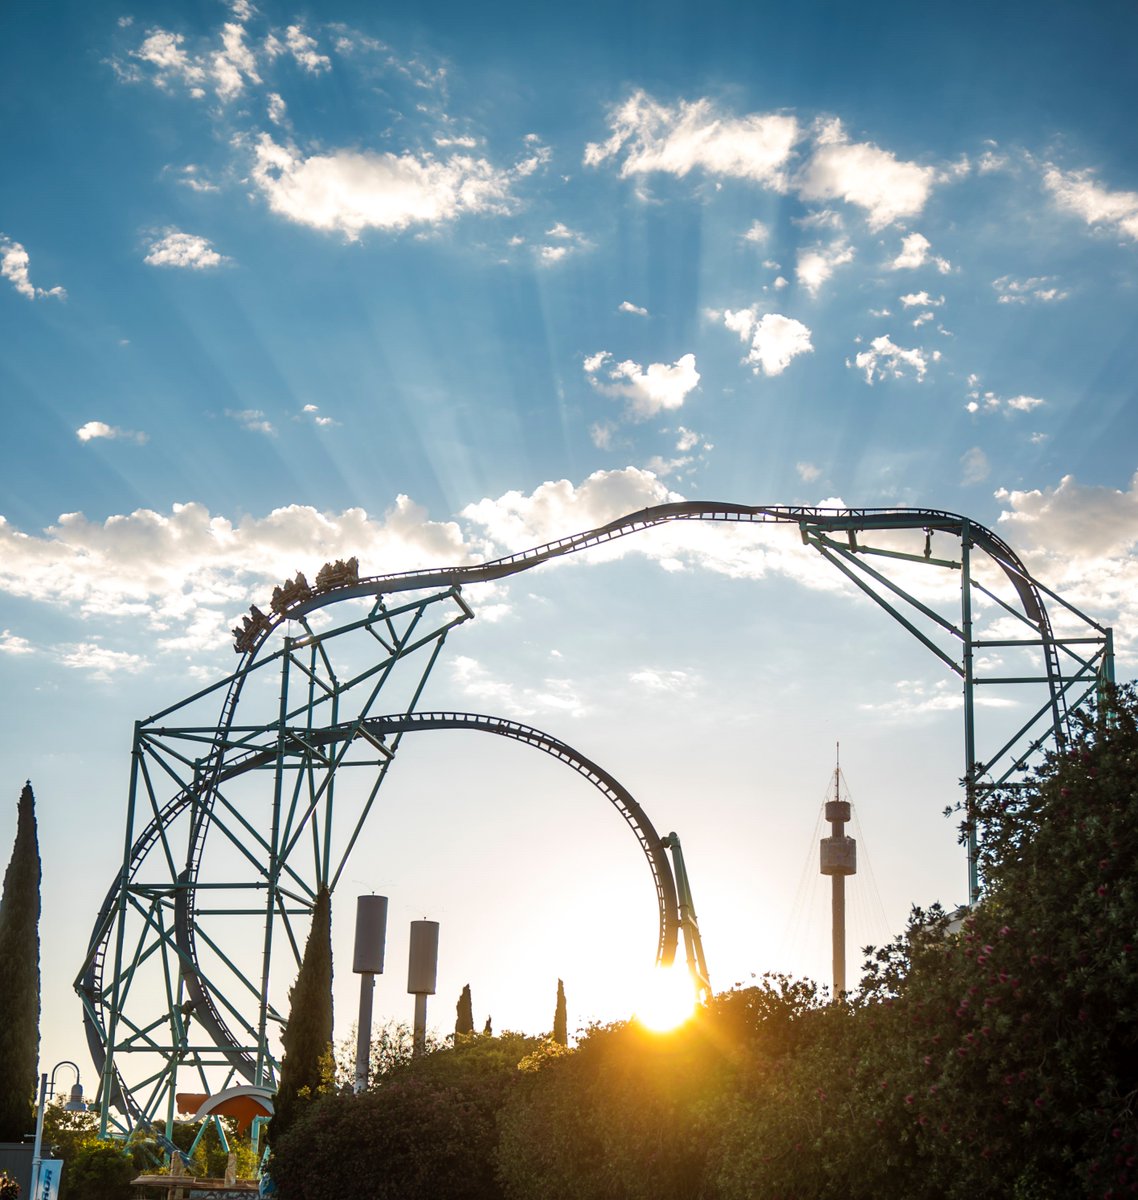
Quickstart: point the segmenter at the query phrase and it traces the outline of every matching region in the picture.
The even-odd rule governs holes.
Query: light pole
[[[86,1111],[78,1066],[69,1060],[63,1060],[54,1066],[49,1077],[47,1073],[41,1074],[32,1166],[31,1200],[37,1200],[39,1192],[42,1160],[42,1139],[46,1100],[55,1095],[55,1075],[59,1068],[65,1066],[71,1067],[75,1071],[76,1079],[71,1089],[69,1100],[64,1106],[64,1110],[69,1112]],[[59,1193],[56,1187],[53,1195]]]

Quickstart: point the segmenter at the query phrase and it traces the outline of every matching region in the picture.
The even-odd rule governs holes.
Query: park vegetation
[[[984,798],[977,808],[985,898],[960,922],[936,907],[913,911],[907,931],[888,946],[869,950],[861,987],[838,1004],[810,983],[766,975],[719,995],[671,1035],[652,1034],[634,1022],[589,1028],[570,1049],[552,1037],[466,1035],[417,1059],[387,1049],[372,1090],[358,1097],[339,1090],[304,1105],[291,1129],[274,1143],[273,1173],[283,1200],[321,1200],[344,1196],[524,1200],[765,1200],[794,1197],[1014,1198],[1118,1197],[1138,1192],[1138,704],[1126,688],[1072,743],[1053,752],[1023,788]]]
[[[39,920],[41,872],[33,791],[29,781],[23,788],[18,803],[16,836],[0,895],[0,970],[4,976],[0,992],[0,1142],[18,1142],[34,1128],[38,1070],[40,996],[38,924]]]

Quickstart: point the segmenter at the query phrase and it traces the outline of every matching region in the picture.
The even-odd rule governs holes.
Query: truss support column
[[[115,1088],[115,1045],[120,1007],[120,995],[131,857],[134,834],[134,824],[141,752],[141,722],[135,721],[132,751],[127,812],[123,850],[123,858],[117,902],[117,926],[114,957],[113,987],[110,1005],[102,1004],[104,1012],[109,1012],[106,1036],[106,1050],[101,1087],[99,1133],[101,1139],[107,1139],[111,1102]]]
[[[977,774],[978,767],[975,744],[975,695],[971,582],[971,536],[970,523],[965,519],[961,526],[961,630],[963,642],[963,671],[965,782],[965,809],[967,828],[968,903],[973,904],[979,899],[978,848],[976,822]]]
[[[281,657],[281,679],[279,703],[277,760],[274,775],[274,784],[271,819],[270,854],[267,868],[267,889],[257,1036],[256,1082],[258,1086],[269,1086],[269,1057],[267,1043],[267,1030],[270,963],[273,937],[274,911],[277,903],[280,868],[280,825],[284,780],[285,746],[287,730],[289,683],[289,670],[292,654],[292,638],[285,637],[284,652]]]

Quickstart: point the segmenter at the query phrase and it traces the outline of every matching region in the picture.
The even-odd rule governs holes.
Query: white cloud
[[[590,439],[596,448],[608,452],[612,447],[615,428],[610,422],[595,422],[589,428]]]
[[[641,316],[648,316],[648,308],[635,305],[631,301],[625,300],[618,306],[618,311]]]
[[[996,412],[1002,409],[1023,412],[1029,412],[1044,405],[1046,401],[1041,398],[1022,394],[1005,400],[992,391],[981,392],[977,389],[969,393],[970,400],[965,409],[971,413],[977,413],[982,409],[987,412]],[[970,384],[976,377],[971,375],[969,379]]]
[[[1025,491],[1000,489],[994,494],[1005,506],[998,520],[1011,536],[1060,560],[1068,558],[1082,560],[1114,558],[1132,553],[1138,546],[1138,473],[1130,481],[1129,490],[1079,484],[1073,474],[1062,476],[1057,488]]]
[[[941,679],[931,685],[919,680],[899,680],[896,685],[897,696],[893,699],[879,702],[867,701],[859,704],[859,709],[874,713],[881,718],[908,721],[915,717],[959,709],[963,706],[963,697],[960,689],[951,680]]]
[[[771,376],[782,374],[794,357],[813,351],[810,329],[799,321],[776,313],[769,313],[759,318],[753,309],[737,311],[728,310],[724,314],[724,323],[728,328],[737,333],[744,342],[751,342],[746,361],[751,364],[755,373]]]
[[[25,638],[12,634],[10,630],[6,628],[0,631],[0,653],[16,656],[28,655],[35,652],[35,647]]]
[[[183,47],[185,40],[184,36],[160,29],[154,29],[149,31],[138,50],[130,52],[131,56],[154,67],[157,73],[155,81],[159,87],[167,87],[171,80],[178,79],[191,86],[203,84],[206,80],[206,71],[199,61],[190,57]]]
[[[469,656],[459,655],[450,662],[451,678],[461,691],[485,705],[510,716],[526,716],[540,711],[561,713],[573,717],[584,715],[589,711],[572,682],[566,679],[546,678],[539,687],[520,686],[514,681],[503,680],[495,676],[482,664]]]
[[[677,431],[676,450],[682,453],[686,453],[696,447],[701,439],[700,434],[683,426],[678,426]]]
[[[228,101],[243,91],[247,80],[253,83],[260,83],[254,55],[244,42],[244,27],[238,23],[226,22],[222,28],[222,48],[213,54],[211,61],[216,93],[221,101]]]
[[[595,528],[625,514],[649,506],[680,499],[650,472],[632,466],[620,470],[595,472],[578,486],[565,479],[543,483],[529,495],[513,490],[495,499],[487,498],[463,508],[461,516],[478,527],[499,547],[516,550],[554,540],[574,532]]]
[[[134,653],[110,649],[93,642],[81,642],[60,647],[58,657],[61,664],[71,669],[90,671],[95,678],[108,679],[113,673],[124,672],[135,674],[147,668],[150,664],[144,656]]]
[[[267,102],[267,113],[269,118],[274,124],[283,125],[287,118],[287,107],[285,102],[281,96],[277,93],[270,93]]]
[[[817,480],[821,474],[821,469],[813,463],[802,461],[796,464],[796,471],[800,479],[804,482],[811,483]]]
[[[166,647],[227,648],[232,619],[253,600],[265,607],[272,586],[302,568],[311,578],[325,561],[357,555],[365,574],[399,570],[416,565],[446,565],[468,560],[470,553],[456,524],[429,521],[421,508],[402,495],[379,520],[358,507],[330,514],[300,504],[279,508],[262,517],[247,516],[236,522],[212,514],[200,503],[177,504],[167,513],[144,509],[92,523],[79,513],[65,514],[41,535],[24,534],[0,516],[0,589],[10,595],[77,608],[80,613],[122,617],[159,632]]]
[[[262,410],[255,409],[237,410],[225,409],[225,415],[248,431],[261,433],[272,436],[276,433],[275,428]]]
[[[944,304],[944,297],[932,298],[927,291],[921,291],[904,295],[899,297],[901,304],[905,307],[938,307]]]
[[[34,286],[29,278],[30,256],[22,244],[0,233],[0,276],[10,281],[18,293],[30,299],[47,297],[66,298],[66,292],[63,287],[57,286],[47,290]]]
[[[700,379],[693,353],[684,354],[674,364],[652,363],[645,367],[631,360],[615,362],[606,351],[585,358],[584,368],[592,384],[603,394],[625,399],[627,415],[634,420],[643,420],[665,410],[679,409]],[[598,376],[603,369],[606,377],[602,380]]]
[[[755,114],[740,118],[722,114],[710,100],[682,101],[671,107],[657,102],[640,90],[631,97],[609,113],[610,136],[604,143],[591,143],[585,148],[584,163],[595,166],[623,154],[620,170],[622,177],[658,171],[682,177],[698,167],[714,175],[746,179],[783,191],[786,183],[784,172],[800,133],[795,117],[781,113]]]
[[[149,436],[143,432],[127,430],[113,426],[101,421],[88,421],[76,430],[76,435],[81,442],[86,442],[97,439],[120,440],[134,441],[138,444],[145,444]]]
[[[781,290],[788,286],[788,281],[784,276],[778,275],[771,285],[777,290]]]
[[[962,484],[967,485],[977,484],[987,479],[990,473],[990,463],[984,451],[979,447],[972,447],[961,456],[960,462],[962,470]]]
[[[216,251],[207,238],[186,233],[171,227],[166,229],[150,245],[144,260],[149,265],[201,270],[217,267],[229,260]]]
[[[588,248],[591,244],[585,236],[558,221],[546,232],[545,236],[554,239],[554,243],[542,245],[538,251],[539,260],[547,265],[561,261],[577,250]]]
[[[1131,240],[1138,241],[1138,192],[1110,191],[1094,181],[1093,173],[1087,170],[1064,172],[1049,164],[1044,173],[1044,185],[1050,191],[1059,207],[1080,216],[1089,225],[1103,225],[1111,227]]]
[[[764,244],[769,240],[770,234],[770,229],[761,221],[755,220],[742,236],[744,240],[756,244]]]
[[[340,425],[340,423],[331,417],[323,414],[320,411],[319,406],[310,403],[303,406],[302,415],[308,417],[317,427],[326,428]]]
[[[1115,627],[1115,648],[1130,677],[1135,670],[1138,623],[1138,474],[1123,489],[1080,485],[1073,475],[1064,475],[1057,487],[1022,491],[1000,488],[994,493],[1002,506],[998,527],[1024,559],[1032,574],[1099,622]],[[1063,621],[1063,610],[1051,604],[1052,619]]]
[[[278,146],[268,134],[261,134],[255,148],[252,176],[273,211],[297,223],[324,230],[342,232],[352,241],[369,228],[399,231],[413,225],[433,225],[450,221],[465,213],[503,213],[509,209],[512,172],[498,170],[485,160],[457,154],[441,161],[430,156],[341,150],[305,157],[293,146]]]
[[[820,557],[803,547],[796,526],[684,521],[666,524],[645,537],[634,536],[607,542],[574,559],[584,565],[638,553],[670,571],[698,567],[734,578],[760,578],[769,574],[785,575],[815,589],[832,590],[842,588],[842,582]],[[516,491],[467,506],[460,515],[483,530],[499,554],[555,540],[573,532],[591,529],[644,507],[682,499],[651,472],[628,466],[622,470],[596,472],[576,487],[568,480],[544,483],[528,495]],[[844,506],[840,497],[822,501],[824,506]]]
[[[698,688],[700,684],[699,677],[693,673],[685,670],[656,668],[644,668],[628,676],[631,683],[650,692],[681,693],[689,693]]]
[[[654,455],[649,458],[645,464],[645,468],[661,479],[666,478],[679,472],[693,461],[690,456],[682,456],[670,459],[666,459],[659,455]]]
[[[832,275],[837,267],[851,262],[855,251],[844,242],[838,241],[827,247],[817,247],[809,249],[800,249],[797,254],[796,275],[799,282],[814,296]]]
[[[945,274],[952,270],[951,264],[946,259],[930,255],[931,244],[928,239],[919,233],[913,233],[903,238],[901,250],[889,265],[893,270],[919,268],[927,262],[935,265],[940,273]]]
[[[300,25],[290,25],[286,31],[286,45],[296,61],[309,74],[317,74],[331,69],[331,62],[328,57],[319,53],[316,40],[305,33]]]
[[[929,354],[919,348],[907,349],[895,345],[887,335],[881,335],[870,342],[870,349],[858,353],[854,361],[857,368],[864,370],[867,383],[872,385],[875,379],[902,378],[907,368],[913,371],[918,381],[923,381],[930,361],[938,361],[941,356],[940,351],[934,351]]]
[[[792,219],[792,223],[804,229],[829,229],[840,230],[844,228],[844,222],[840,214],[831,208],[816,211],[805,216]]]
[[[218,186],[200,174],[200,168],[195,164],[188,164],[176,170],[177,180],[179,184],[199,193],[214,193],[220,190]]]
[[[1040,276],[1017,280],[1009,276],[1003,276],[993,281],[992,286],[998,294],[998,303],[1027,303],[1031,301],[1046,303],[1061,301],[1067,299],[1070,293],[1059,286],[1055,276]]]
[[[1028,412],[1045,404],[1045,400],[1039,398],[1026,395],[1020,395],[1007,400],[1008,407],[1017,411]]]
[[[903,217],[912,216],[922,211],[936,180],[936,169],[904,161],[871,143],[853,143],[849,141],[840,121],[835,118],[815,125],[815,151],[795,179],[800,196],[809,200],[841,199],[866,210],[870,230],[879,230]]]

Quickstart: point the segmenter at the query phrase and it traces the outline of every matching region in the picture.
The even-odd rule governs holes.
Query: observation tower
[[[840,748],[837,748],[833,782],[833,797],[825,803],[825,819],[831,824],[831,835],[820,840],[820,869],[822,874],[831,876],[833,998],[836,1003],[846,990],[845,900],[845,877],[856,873],[856,840],[845,834],[844,829],[851,816],[851,803],[840,798],[841,771],[840,766]]]

